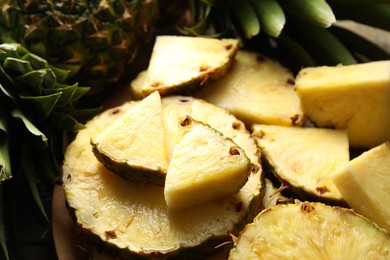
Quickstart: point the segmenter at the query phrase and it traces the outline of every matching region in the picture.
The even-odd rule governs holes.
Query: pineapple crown
[[[19,44],[11,43],[0,45],[0,118],[0,137],[2,141],[2,158],[0,162],[0,181],[8,179],[12,176],[11,171],[10,153],[14,153],[19,147],[16,143],[23,142],[23,146],[28,146],[30,150],[51,148],[62,132],[74,132],[83,127],[82,121],[94,113],[96,109],[86,109],[82,110],[76,109],[76,102],[89,91],[90,87],[80,87],[77,83],[72,85],[65,84],[70,71],[59,69],[49,65],[47,61],[40,57],[31,53]],[[13,155],[12,159],[19,158]]]

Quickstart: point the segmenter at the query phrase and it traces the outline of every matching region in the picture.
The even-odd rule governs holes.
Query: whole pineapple
[[[71,79],[75,82],[92,87],[90,95],[104,92],[113,86],[117,85],[127,65],[133,61],[140,48],[152,35],[155,22],[158,16],[158,4],[156,0],[122,0],[118,1],[110,0],[79,1],[73,0],[38,0],[30,1],[2,0],[0,4],[0,42],[18,42],[30,51],[46,59],[51,65],[71,71]]]

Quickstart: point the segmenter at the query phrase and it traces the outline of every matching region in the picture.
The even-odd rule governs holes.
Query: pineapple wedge
[[[252,168],[252,173],[259,176],[254,178],[262,179],[262,170],[260,161],[261,153],[257,145],[255,140],[247,130],[243,122],[237,119],[235,116],[225,109],[214,105],[198,98],[187,96],[170,96],[162,98],[164,126],[166,130],[166,134],[167,138],[166,143],[166,150],[167,158],[170,160],[174,147],[177,143],[180,130],[180,125],[177,120],[189,116],[195,120],[206,124],[220,132],[225,136],[230,138],[240,147],[244,150],[247,157],[251,160]]]
[[[164,190],[164,194],[167,205],[169,209],[175,209],[183,207],[188,207],[237,193],[247,181],[250,171],[250,161],[243,150],[229,138],[225,137],[221,133],[202,123],[195,121],[189,116],[181,120],[180,124],[183,129],[183,136],[179,142],[174,148],[172,157],[167,172]]]
[[[204,259],[207,254],[228,248],[233,244],[230,234],[237,235],[242,228],[261,210],[262,189],[261,180],[261,168],[256,172],[251,174],[250,178],[238,193],[219,200],[212,201],[186,208],[170,211],[166,204],[164,196],[164,188],[156,185],[126,181],[110,171],[97,160],[90,147],[90,138],[95,139],[100,133],[113,124],[129,111],[138,106],[139,102],[130,101],[99,114],[87,123],[85,128],[79,131],[75,139],[67,148],[63,165],[62,183],[68,208],[78,226],[84,233],[89,234],[98,245],[100,249],[111,254],[115,253],[117,258],[129,259],[143,257],[164,259],[172,255],[178,255],[183,258],[189,256],[199,259]],[[234,129],[230,132],[235,134],[235,140],[242,140],[251,139],[250,134],[241,129]],[[222,126],[223,121],[231,127],[233,118],[225,115],[225,119],[218,117]],[[251,144],[244,149],[249,153],[257,149],[253,139]]]
[[[154,92],[129,110],[104,130],[97,136],[91,139],[92,148],[95,155],[107,168],[120,175],[126,179],[134,181],[150,181],[158,185],[164,185],[168,164],[165,148],[165,139],[162,117],[162,112],[161,99],[158,92]]]
[[[301,99],[302,104],[305,115],[316,125],[320,127],[333,127],[339,129],[344,129],[348,132],[350,145],[357,148],[372,148],[390,139],[390,60],[351,65],[337,66],[328,66],[304,68],[298,74],[296,80],[296,90]]]
[[[299,97],[294,89],[294,75],[286,68],[276,61],[257,53],[241,50],[236,55],[234,64],[229,72],[196,95],[195,96],[214,104],[229,110],[238,118],[243,121],[249,126],[254,123],[292,126],[293,125],[302,125],[304,120]]]
[[[238,50],[239,44],[239,39],[220,39],[201,37],[159,35],[156,39],[147,70],[139,74],[130,84],[130,93],[134,99],[140,99],[157,90],[163,96],[179,92],[187,94],[191,93],[196,89],[202,88],[212,81],[223,75],[230,67]]]
[[[267,260],[272,259],[390,259],[390,234],[367,219],[349,209],[338,207],[331,207],[321,203],[300,202],[296,200],[296,204],[279,205],[261,212],[251,224],[247,225],[238,238],[235,246],[230,252],[228,260],[257,259]]]
[[[313,200],[344,204],[342,197],[332,180],[330,176],[334,171],[345,165],[349,162],[349,149],[347,133],[341,130],[279,126],[254,124],[252,128],[254,136],[259,146],[262,150],[264,158],[269,165],[276,177],[290,187],[301,199],[309,197]]]
[[[390,199],[389,195],[390,187],[390,142],[386,142],[365,152],[352,160],[344,167],[343,167],[331,175],[333,181],[348,204],[357,212],[372,220],[382,227],[386,229],[390,232]]]

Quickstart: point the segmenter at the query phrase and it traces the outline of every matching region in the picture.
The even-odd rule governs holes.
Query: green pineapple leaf
[[[42,118],[47,118],[52,112],[61,96],[61,92],[57,93],[55,93],[43,96],[21,96],[20,98],[27,101],[31,102],[37,109],[39,113]]]
[[[9,152],[8,128],[8,118],[3,105],[0,105],[0,183],[5,180],[10,179],[12,175],[11,168],[11,164]]]
[[[34,136],[39,137],[40,140],[43,147],[46,147],[47,145],[48,140],[45,134],[40,131],[27,117],[20,109],[14,109],[11,113],[14,118],[21,120],[25,127],[28,131],[30,133]]]

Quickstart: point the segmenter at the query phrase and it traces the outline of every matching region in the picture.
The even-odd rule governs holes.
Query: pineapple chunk
[[[280,126],[264,125],[256,124],[252,126],[254,138],[255,137],[259,146],[262,150],[265,159],[273,172],[278,178],[289,186],[299,197],[304,198],[308,196],[315,200],[345,203],[342,199],[341,195],[331,179],[330,174],[341,167],[347,164],[349,160],[349,149],[347,133],[342,130]]]
[[[229,138],[225,137],[219,132],[206,125],[196,121],[189,117],[182,119],[180,124],[184,131],[183,136],[179,142],[174,148],[172,157],[167,172],[164,193],[165,198],[168,208],[173,209],[184,207],[188,207],[237,193],[247,181],[250,171],[250,161],[243,150]]]
[[[107,168],[127,179],[137,181],[151,181],[159,185],[164,185],[165,177],[167,171],[168,163],[166,158],[164,129],[163,128],[161,99],[158,92],[154,92],[129,110],[108,127],[98,136],[91,139],[94,154]]]
[[[238,118],[246,123],[246,125],[251,125],[254,123],[280,125],[303,125],[303,113],[301,107],[300,100],[294,89],[294,77],[291,71],[272,59],[268,58],[257,53],[240,50],[236,55],[234,64],[229,72],[195,95],[209,102],[229,110]]]
[[[279,205],[261,212],[252,223],[247,225],[238,238],[235,246],[230,252],[228,260],[259,259],[265,260],[272,259],[389,259],[390,245],[390,234],[367,219],[349,209],[338,207],[331,207],[321,203],[300,202],[296,200],[296,204]]]
[[[130,87],[130,91],[133,98],[138,99],[142,98],[157,90],[162,96],[179,92],[188,94],[193,92],[195,89],[204,87],[210,82],[222,76],[230,67],[237,52],[239,43],[238,39],[220,39],[201,37],[178,36],[160,35],[156,39],[148,67],[146,71],[139,74],[136,79],[131,82]]]
[[[349,205],[357,212],[372,220],[382,227],[386,229],[390,232],[390,152],[390,142],[386,142],[365,152],[352,160],[344,167],[332,174],[332,179],[342,195]]]
[[[328,66],[305,68],[300,71],[296,79],[296,90],[301,99],[302,104],[305,115],[316,125],[320,127],[333,127],[339,129],[345,129],[348,133],[350,146],[360,148],[370,148],[378,145],[390,139],[390,61],[386,60],[352,65],[338,66]]]

